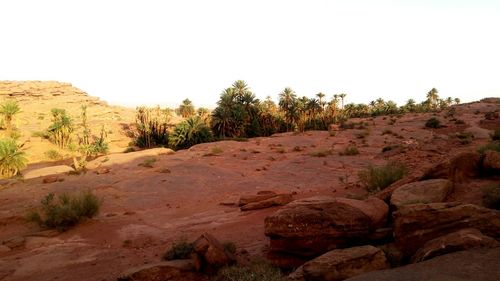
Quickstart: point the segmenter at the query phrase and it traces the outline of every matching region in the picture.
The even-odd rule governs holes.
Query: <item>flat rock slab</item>
[[[448,195],[452,192],[453,188],[453,184],[450,180],[444,179],[430,179],[432,180],[427,180],[410,183],[404,185],[396,189],[393,193],[391,197],[391,205],[398,207],[402,205],[421,203],[439,203],[444,201]]]
[[[59,166],[54,166],[42,168],[34,170],[32,170],[24,174],[24,179],[29,179],[48,176],[53,175],[63,174],[65,173],[74,172],[74,170],[72,167],[64,165],[57,165]]]
[[[311,281],[334,281],[341,280],[368,272],[378,270],[386,269],[390,267],[383,251],[375,247],[367,245],[365,246],[334,250],[327,253],[306,263],[302,267],[304,280]]]
[[[424,280],[439,281],[498,281],[500,276],[500,268],[499,264],[500,258],[500,247],[493,249],[480,249],[458,252],[434,258],[420,263],[412,264],[394,269],[377,271],[363,274],[346,280],[353,281],[386,281],[390,280],[407,281],[420,281]]]

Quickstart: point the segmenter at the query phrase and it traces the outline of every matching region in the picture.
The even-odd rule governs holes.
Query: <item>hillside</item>
[[[135,109],[109,105],[98,98],[91,96],[70,84],[52,81],[0,81],[0,101],[15,100],[20,105],[21,111],[15,118],[14,126],[19,130],[21,136],[20,142],[25,144],[25,149],[30,163],[53,161],[45,155],[46,151],[54,149],[58,150],[56,146],[35,134],[47,129],[51,123],[51,109],[56,108],[65,109],[77,125],[81,122],[81,106],[86,105],[88,114],[89,125],[93,133],[97,135],[103,124],[108,134],[110,152],[123,152],[131,140],[122,130],[123,126],[134,122]],[[60,151],[60,155],[67,155],[68,151]]]
[[[174,152],[168,149],[158,149],[104,156],[89,163],[90,172],[78,175],[60,174],[50,180],[43,178],[4,181],[0,193],[0,241],[13,247],[3,247],[0,253],[0,280],[115,280],[125,269],[157,263],[168,247],[183,237],[192,240],[207,231],[222,241],[232,241],[237,245],[239,258],[266,256],[270,250],[269,238],[265,236],[264,219],[276,213],[280,206],[244,212],[237,207],[239,197],[266,191],[292,195],[295,200],[319,195],[347,198],[366,198],[368,194],[357,178],[358,172],[373,164],[377,166],[392,161],[403,163],[410,169],[409,178],[416,177],[437,164],[463,152],[476,151],[477,147],[489,142],[491,130],[499,126],[498,118],[491,122],[485,119],[485,113],[499,111],[499,103],[477,102],[454,106],[454,117],[447,116],[447,112],[410,114],[349,120],[357,124],[353,129],[338,129],[333,133],[322,131],[277,134],[270,137],[254,138],[244,142],[225,141],[196,145],[187,150]],[[42,129],[48,121],[46,113],[53,105],[54,100],[76,112],[82,100],[89,104],[97,127],[100,123],[113,124],[115,131],[123,120],[130,120],[132,114],[129,110],[108,106],[67,84],[42,83],[44,94],[32,93],[31,82],[11,87],[9,91],[21,103],[24,113],[20,119],[27,128],[24,132]],[[89,189],[103,199],[102,210],[97,217],[62,233],[41,232],[38,226],[25,222],[25,213],[50,192],[60,193]],[[457,202],[481,205],[481,188],[499,182],[499,177],[486,177],[457,182],[445,202]],[[436,129],[425,128],[424,124],[430,117],[437,117],[446,126]],[[357,145],[359,155],[339,156],[348,145]],[[35,122],[29,115],[30,110],[45,118]],[[458,136],[468,132],[474,135],[465,143]],[[32,149],[46,144],[31,137]],[[3,82],[1,94],[6,95],[9,83]],[[38,98],[40,104],[34,105],[31,99]],[[120,140],[115,144],[115,148],[126,141]]]

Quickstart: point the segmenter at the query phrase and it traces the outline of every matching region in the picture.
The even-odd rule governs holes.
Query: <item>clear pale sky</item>
[[[174,105],[188,97],[198,106],[214,106],[222,90],[238,79],[244,79],[261,100],[269,95],[275,99],[284,87],[290,86],[300,95],[312,96],[321,91],[329,97],[336,93],[347,92],[346,102],[368,102],[379,97],[402,103],[411,98],[421,101],[432,87],[436,87],[442,97],[458,97],[463,101],[472,101],[488,96],[500,97],[500,0],[431,0],[419,1],[399,0],[291,1],[185,0],[181,1],[75,0],[1,0],[0,7],[0,80],[55,80],[69,82],[87,92],[115,104],[127,105],[152,104]]]

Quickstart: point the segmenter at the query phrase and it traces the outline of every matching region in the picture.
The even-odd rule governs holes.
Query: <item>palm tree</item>
[[[460,104],[460,99],[459,98],[455,98],[454,100],[455,104],[458,104],[456,105]]]
[[[296,101],[296,94],[291,88],[287,87],[279,94],[279,106],[283,113],[284,113],[286,121],[287,121],[287,129],[290,127],[288,126],[293,124],[297,114]]]
[[[435,109],[437,105],[438,98],[439,98],[438,94],[438,90],[436,88],[432,88],[427,94],[427,96],[426,96],[429,103],[432,108]]]
[[[342,94],[339,94],[340,99],[341,98],[342,109],[344,109],[344,99],[346,96],[346,94],[345,93],[340,93]]]
[[[0,105],[0,114],[3,115],[4,120],[6,128],[7,134],[8,135],[10,136],[12,129],[12,121],[15,115],[19,113],[20,112],[20,108],[17,102],[9,100]]]
[[[20,170],[26,167],[27,160],[24,152],[20,150],[20,147],[13,139],[8,138],[0,140],[0,175],[7,178],[14,176],[18,174]]]
[[[321,92],[319,92],[319,93],[315,95],[318,97],[319,103],[320,104],[323,109],[325,105],[325,103],[323,102],[323,98],[325,97],[325,94]]]
[[[56,144],[61,148],[65,148],[70,142],[71,134],[74,130],[73,123],[72,119],[66,113],[65,109],[59,109],[55,108],[51,110],[52,116],[52,125],[48,129],[48,131],[51,136],[52,141]]]
[[[186,100],[183,100],[181,105],[179,106],[178,111],[180,115],[184,118],[187,118],[195,114],[195,110],[193,105],[191,101],[188,99],[184,99]]]

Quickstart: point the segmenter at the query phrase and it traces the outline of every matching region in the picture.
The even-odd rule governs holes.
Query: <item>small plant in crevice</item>
[[[219,155],[223,153],[223,149],[217,146],[215,146],[211,148],[210,152],[204,154],[203,156],[214,156]]]
[[[218,272],[214,279],[216,281],[283,281],[284,277],[280,270],[276,267],[273,266],[268,262],[264,260],[253,260],[250,264],[245,266],[237,265],[225,267],[221,268]]]
[[[163,255],[163,259],[166,260],[186,259],[190,258],[191,253],[195,250],[194,249],[193,244],[188,242],[186,238],[181,238],[180,240],[173,242],[173,243],[170,249]]]
[[[500,152],[500,141],[493,141],[489,143],[479,147],[477,150],[478,152],[482,154],[486,153],[486,152],[491,150],[492,151]]]
[[[315,157],[327,157],[327,156],[332,154],[332,151],[330,150],[322,150],[318,151],[312,152],[311,151],[310,156]]]
[[[500,210],[500,184],[495,184],[497,185],[490,185],[482,188],[482,202],[485,207],[493,209]]]
[[[352,156],[360,154],[358,148],[354,145],[348,145],[343,151],[339,152],[339,155],[342,156]]]
[[[364,185],[368,192],[373,193],[380,191],[384,189],[396,181],[404,177],[407,173],[407,169],[405,165],[401,163],[394,162],[390,162],[387,164],[382,166],[376,167],[370,165],[367,169],[360,171],[358,174],[359,179],[363,185]]]
[[[143,161],[143,162],[138,164],[138,166],[147,167],[147,168],[151,168],[155,165],[154,164],[157,160],[156,158],[152,157],[150,158],[148,158]]]

